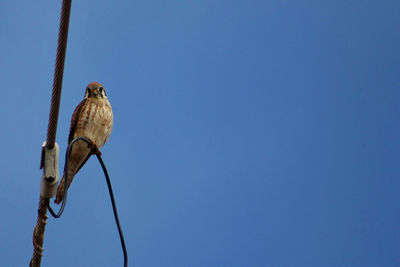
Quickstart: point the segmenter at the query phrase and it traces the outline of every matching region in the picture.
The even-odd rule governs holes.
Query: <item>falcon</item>
[[[88,138],[92,143],[92,145],[88,145],[85,141],[81,140],[75,142],[71,149],[69,157],[68,176],[67,187],[68,189],[74,177],[91,155],[101,152],[98,149],[104,145],[110,136],[113,125],[113,117],[112,108],[108,100],[104,87],[99,82],[91,82],[86,88],[84,99],[79,104],[75,109],[72,116],[68,141],[68,144],[74,139],[81,136]],[[58,187],[56,196],[55,203],[60,204],[64,197],[64,189],[65,169],[64,171],[64,175]]]

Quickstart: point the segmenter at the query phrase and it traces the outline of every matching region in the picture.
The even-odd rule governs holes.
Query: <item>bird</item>
[[[68,140],[68,144],[77,137],[83,136],[90,140],[93,143],[89,146],[85,141],[81,140],[76,141],[72,146],[68,160],[69,160],[68,170],[64,170],[63,178],[58,186],[55,201],[56,204],[60,204],[64,197],[64,186],[65,172],[68,172],[67,189],[69,187],[76,174],[93,154],[101,154],[99,148],[103,146],[110,137],[113,126],[113,115],[112,108],[103,85],[97,82],[91,82],[86,88],[84,98],[75,109],[72,116]]]

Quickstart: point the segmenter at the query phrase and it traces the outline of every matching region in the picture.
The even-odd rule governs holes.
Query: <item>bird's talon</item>
[[[93,143],[90,145],[91,151],[92,154],[96,154],[100,156],[102,155],[102,154],[97,145]]]

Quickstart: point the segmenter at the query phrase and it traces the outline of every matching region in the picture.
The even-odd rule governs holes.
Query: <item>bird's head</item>
[[[100,83],[96,82],[92,82],[87,86],[85,94],[85,98],[107,98],[107,96],[104,88]]]

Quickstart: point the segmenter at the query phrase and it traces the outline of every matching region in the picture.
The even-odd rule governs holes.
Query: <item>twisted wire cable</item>
[[[47,148],[53,149],[55,143],[59,110],[63,75],[67,43],[71,4],[72,0],[63,0],[62,5],[60,20],[58,42],[57,52],[54,75],[52,95],[46,144]],[[33,254],[30,263],[30,267],[40,267],[43,249],[44,236],[45,232],[45,227],[47,223],[47,209],[49,201],[50,200],[41,196],[39,202],[37,222],[33,232]]]

